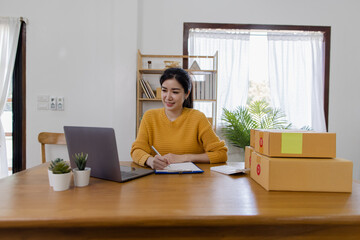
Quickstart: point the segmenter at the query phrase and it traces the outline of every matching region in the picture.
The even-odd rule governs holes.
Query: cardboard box
[[[352,192],[352,180],[353,162],[348,160],[337,158],[328,159],[322,158],[272,158],[259,154],[254,151],[252,154],[251,177],[254,180],[267,190],[288,191],[308,191],[331,192]]]
[[[245,149],[245,168],[250,168],[251,166],[251,155],[254,150],[254,148],[250,146],[246,146]]]
[[[250,129],[250,146],[254,148],[255,146],[255,129]]]
[[[326,158],[336,158],[336,134],[332,133],[307,131],[281,130],[255,130],[255,151],[264,155],[272,157],[303,157]]]

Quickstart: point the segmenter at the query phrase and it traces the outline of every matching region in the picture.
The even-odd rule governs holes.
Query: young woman
[[[139,131],[136,139],[132,146],[131,155],[134,162],[142,166],[148,166],[154,169],[162,169],[171,163],[191,162],[206,163],[227,162],[227,148],[224,141],[221,141],[215,133],[205,115],[200,111],[193,109],[192,88],[191,78],[186,71],[180,68],[170,68],[165,71],[160,79],[160,83],[162,90],[161,98],[164,108],[158,109],[154,109],[146,111],[141,121]],[[155,153],[152,146],[161,154],[161,156]]]

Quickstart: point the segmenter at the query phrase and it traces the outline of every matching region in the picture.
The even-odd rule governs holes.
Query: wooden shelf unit
[[[140,124],[141,119],[144,112],[144,104],[158,103],[162,100],[158,98],[147,98],[142,88],[140,81],[143,78],[146,82],[146,77],[152,75],[158,75],[158,80],[166,68],[163,61],[168,60],[179,61],[182,65],[183,59],[209,59],[209,61],[212,61],[212,69],[203,70],[185,69],[191,76],[211,76],[212,85],[211,92],[212,97],[205,99],[207,98],[196,99],[194,95],[194,102],[207,102],[212,103],[212,113],[211,117],[208,116],[214,129],[216,128],[217,104],[217,86],[218,82],[217,78],[218,60],[218,53],[212,56],[197,56],[175,55],[158,55],[142,54],[138,49],[137,60],[137,80],[136,113],[136,134],[137,134]],[[149,60],[158,62],[153,66],[157,68],[146,68],[147,64]],[[155,83],[160,87],[159,80]],[[195,88],[197,86],[194,84]],[[155,89],[151,89],[154,91]]]

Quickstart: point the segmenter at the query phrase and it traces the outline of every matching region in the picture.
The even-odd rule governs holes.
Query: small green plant
[[[52,171],[55,165],[60,162],[63,161],[64,161],[64,160],[60,158],[56,158],[56,159],[51,161],[50,163],[49,170]]]
[[[85,155],[82,151],[81,153],[75,153],[75,155],[73,157],[75,161],[76,166],[77,166],[80,171],[84,170],[86,166],[88,155],[86,152]]]
[[[284,113],[278,109],[274,109],[270,107],[268,103],[264,101],[255,101],[250,104],[249,107],[239,107],[233,111],[228,110],[224,108],[223,111],[222,120],[226,122],[226,126],[222,130],[225,136],[230,142],[233,145],[240,148],[244,148],[250,144],[250,129],[288,129],[292,126],[286,120]]]
[[[69,165],[64,161],[59,161],[56,163],[55,164],[52,169],[53,174],[63,174],[71,172],[71,169]]]

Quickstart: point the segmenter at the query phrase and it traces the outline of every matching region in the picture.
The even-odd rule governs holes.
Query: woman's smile
[[[183,104],[189,93],[187,94],[186,94],[184,89],[180,83],[175,79],[167,79],[167,80],[163,82],[162,86],[162,93],[161,91],[162,100],[165,110],[166,113],[169,119],[173,120],[180,116],[183,109]]]

